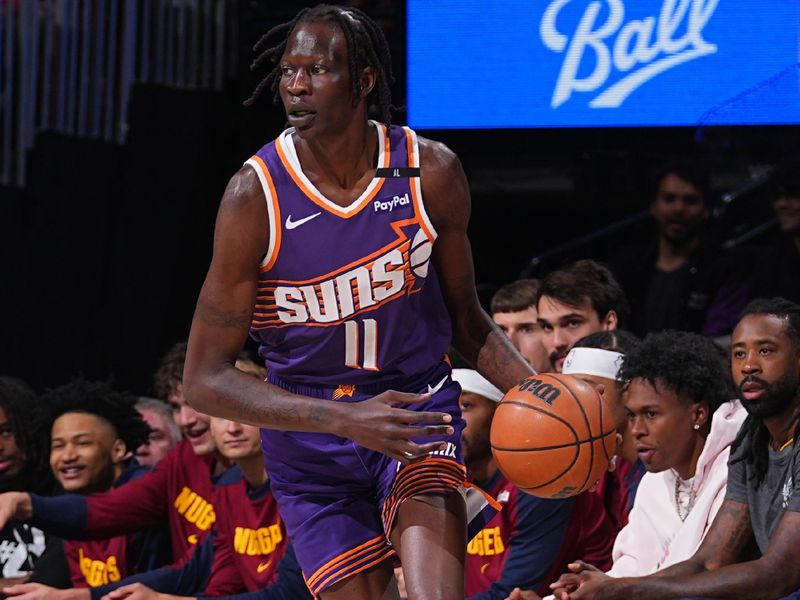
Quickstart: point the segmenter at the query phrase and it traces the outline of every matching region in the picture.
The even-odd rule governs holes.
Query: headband
[[[476,371],[471,369],[453,369],[452,374],[452,379],[460,384],[463,391],[470,392],[480,395],[495,402],[500,402],[503,397],[503,393],[498,388],[493,385]]]
[[[571,375],[580,374],[597,376],[619,381],[618,373],[623,356],[621,353],[607,350],[581,347],[570,350],[563,364],[562,373]]]

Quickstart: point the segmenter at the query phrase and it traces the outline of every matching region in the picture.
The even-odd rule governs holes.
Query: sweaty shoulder
[[[443,143],[425,138],[419,137],[419,143],[422,193],[426,209],[436,229],[453,225],[466,227],[470,209],[470,199],[467,179],[458,156]]]

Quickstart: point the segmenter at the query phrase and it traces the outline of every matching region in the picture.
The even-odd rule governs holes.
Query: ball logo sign
[[[618,108],[632,92],[653,78],[682,64],[716,52],[717,46],[703,38],[703,31],[715,12],[720,0],[664,0],[659,14],[626,21],[625,3],[621,0],[598,0],[588,4],[573,31],[562,31],[558,25],[558,18],[563,8],[574,0],[553,0],[546,9],[540,24],[540,35],[545,47],[564,56],[550,104],[552,108],[557,108],[569,100],[574,92],[599,92],[588,102],[591,108]],[[605,87],[613,70],[625,76],[609,87]],[[588,75],[580,78],[581,67],[588,63],[593,65]],[[604,17],[600,15],[604,4],[608,9]]]
[[[560,395],[560,390],[554,386],[539,379],[533,378],[531,379],[527,379],[519,385],[519,391],[527,391],[534,395],[535,397],[552,406],[555,401]]]
[[[596,127],[790,124],[800,122],[800,2],[796,0],[507,0],[498,3],[482,0],[407,0],[408,30],[408,124],[417,129],[465,128]]]

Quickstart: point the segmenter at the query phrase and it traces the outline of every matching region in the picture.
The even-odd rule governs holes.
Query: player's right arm
[[[411,441],[412,437],[446,435],[449,431],[450,414],[442,413],[425,413],[393,408],[395,404],[426,400],[426,395],[387,392],[367,401],[355,404],[326,401],[293,394],[236,370],[234,364],[249,332],[261,263],[267,252],[269,226],[264,194],[256,174],[250,166],[244,166],[231,180],[223,196],[217,216],[212,261],[198,299],[190,334],[183,380],[183,390],[190,405],[205,413],[258,426],[284,430],[332,433],[351,439],[364,446],[381,452],[404,463],[409,462],[408,456],[422,456],[441,447],[441,442],[418,444]],[[417,423],[428,423],[423,426],[411,426]]]

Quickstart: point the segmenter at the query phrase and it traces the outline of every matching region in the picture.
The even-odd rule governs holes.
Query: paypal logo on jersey
[[[800,123],[800,1],[787,0],[506,0],[497,3],[483,0],[407,0],[408,30],[408,124],[416,129],[554,127],[594,127]],[[444,40],[441,35],[443,25],[451,33]]]
[[[409,194],[407,192],[401,196],[394,195],[390,200],[376,200],[373,202],[374,212],[384,212],[386,211],[391,212],[396,207],[410,204]]]

